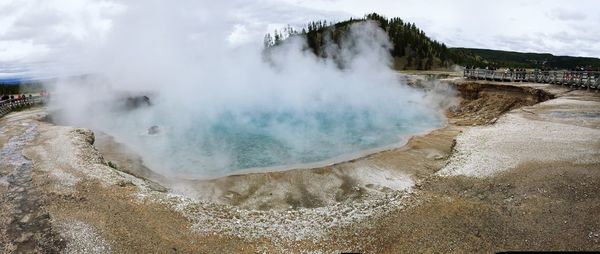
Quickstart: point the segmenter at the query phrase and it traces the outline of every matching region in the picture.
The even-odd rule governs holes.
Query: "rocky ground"
[[[519,83],[470,82],[455,80],[457,88],[463,99],[460,106],[449,112],[449,126],[411,139],[405,147],[377,153],[360,159],[321,168],[240,175],[204,181],[165,178],[144,167],[140,158],[107,136],[72,127],[58,126],[43,121],[46,112],[42,109],[13,113],[0,120],[0,251],[11,253],[35,252],[94,253],[205,253],[356,252],[379,253],[442,252],[485,252],[507,250],[600,250],[600,172],[600,94],[550,85]]]

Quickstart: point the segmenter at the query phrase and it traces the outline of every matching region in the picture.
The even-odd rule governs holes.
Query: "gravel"
[[[597,148],[600,144],[600,130],[555,122],[526,119],[518,113],[509,113],[500,119],[496,124],[489,126],[471,127],[458,136],[455,150],[448,163],[438,174],[443,176],[460,175],[479,177],[487,177],[515,167],[522,163],[529,161],[572,161],[577,164],[594,163],[600,162],[600,153]],[[590,140],[597,140],[591,143]]]
[[[61,231],[61,236],[64,237],[67,243],[63,251],[67,254],[74,253],[72,254],[85,253],[111,253],[110,245],[98,235],[92,227],[80,221],[72,220],[73,221],[59,223],[56,227]]]
[[[407,204],[406,200],[411,194],[404,190],[390,193],[368,197],[361,201],[342,203],[315,208],[306,208],[282,210],[247,210],[232,206],[192,200],[181,195],[167,194],[167,198],[154,195],[157,193],[140,193],[142,199],[149,199],[170,205],[183,214],[193,222],[192,229],[198,233],[228,235],[248,240],[254,240],[262,238],[267,238],[274,241],[293,242],[306,240],[316,242],[324,239],[331,230],[351,226],[376,216],[384,216],[388,212],[404,208]]]

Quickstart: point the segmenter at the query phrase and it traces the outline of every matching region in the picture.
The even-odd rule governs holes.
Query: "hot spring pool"
[[[144,150],[145,159],[151,167],[158,168],[175,175],[209,178],[250,171],[282,170],[286,168],[308,166],[303,164],[311,164],[330,163],[351,159],[364,154],[366,151],[400,144],[412,135],[441,126],[444,120],[440,114],[415,109],[409,114],[398,111],[393,112],[351,108],[343,110],[298,110],[226,112],[211,116],[190,116],[190,121],[183,126],[170,124],[168,121],[158,122],[161,131],[156,135],[140,134],[137,143],[140,149]]]
[[[201,33],[180,34],[181,37],[160,36],[157,45],[149,51],[144,49],[145,37],[122,40],[120,32],[117,41],[108,41],[105,51],[95,52],[99,59],[92,59],[81,73],[93,72],[89,77],[57,82],[53,94],[69,100],[52,100],[53,107],[62,109],[61,117],[65,123],[87,127],[107,133],[136,152],[152,170],[164,175],[200,178],[210,178],[250,171],[279,170],[350,159],[374,150],[400,144],[412,135],[441,126],[444,121],[442,101],[452,93],[438,94],[431,89],[416,89],[405,84],[403,76],[392,68],[391,44],[385,31],[373,22],[353,24],[340,42],[327,45],[325,54],[312,55],[301,35],[269,50],[249,42],[235,47],[224,42],[229,40],[221,31],[212,36],[213,28]],[[167,29],[169,33],[188,29]],[[154,125],[157,133],[147,133]],[[126,97],[147,96],[141,100]]]

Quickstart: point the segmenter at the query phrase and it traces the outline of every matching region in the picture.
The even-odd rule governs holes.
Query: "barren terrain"
[[[179,253],[332,252],[403,253],[426,252],[485,252],[507,250],[600,250],[600,168],[600,93],[543,84],[476,82],[454,80],[462,99],[460,106],[448,113],[449,123],[447,127],[413,138],[404,147],[381,152],[355,160],[321,168],[238,175],[203,181],[164,178],[144,167],[141,159],[108,136],[73,127],[59,126],[43,121],[46,111],[39,109],[11,113],[0,120],[0,250],[7,252],[124,253]]]

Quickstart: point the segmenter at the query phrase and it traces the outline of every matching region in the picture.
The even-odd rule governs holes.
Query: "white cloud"
[[[400,17],[409,22],[414,22],[433,38],[455,47],[472,47],[522,51],[547,52],[555,54],[600,57],[600,44],[598,39],[600,18],[600,1],[582,0],[567,6],[560,0],[537,1],[521,0],[491,1],[469,0],[452,1],[434,0],[427,1],[411,0],[263,0],[251,1],[232,0],[236,8],[219,9],[219,15],[230,16],[232,21],[223,39],[233,44],[260,42],[265,33],[288,24],[298,27],[310,21],[326,19],[332,21],[344,20],[352,16],[360,17],[373,11],[391,17]],[[87,0],[3,0],[0,4],[0,62],[29,62],[53,59],[58,56],[68,56],[75,48],[88,48],[92,45],[102,43],[104,37],[112,28],[113,21],[122,13],[127,11],[126,6],[132,4],[147,5],[153,1]],[[191,38],[205,34],[206,27],[198,27],[198,21],[218,14],[208,12],[192,1],[173,3],[186,5],[188,16],[184,19]]]
[[[46,1],[36,0],[31,1],[25,0],[6,0],[0,7],[0,51],[8,53],[0,54],[0,62],[13,61],[36,61],[44,57],[42,52],[46,52],[46,57],[68,51],[82,43],[86,44],[91,42],[98,41],[110,28],[111,18],[124,9],[117,4],[112,2],[89,0],[76,1],[60,0],[50,0]]]
[[[600,57],[600,39],[588,40],[590,36],[600,38],[600,26],[596,25],[600,23],[600,1],[588,0],[575,1],[570,5],[561,0],[513,0],[497,1],[463,0],[454,1],[434,0],[425,1],[413,0],[377,0],[373,1],[353,0],[282,0],[298,6],[310,6],[322,10],[332,10],[343,11],[359,17],[370,12],[376,12],[391,17],[400,17],[409,22],[414,22],[429,35],[436,39],[455,47],[474,47],[521,51],[547,52],[555,54]],[[569,33],[568,39],[577,43],[570,44],[561,42],[554,34]],[[498,38],[511,38],[510,42],[505,39],[499,42]]]
[[[38,45],[34,44],[31,40],[7,40],[3,41],[0,41],[0,59],[4,62],[20,62],[26,59],[34,60],[42,57],[49,53],[50,49],[45,45]]]
[[[586,19],[588,17],[583,13],[575,10],[571,10],[563,8],[558,8],[550,11],[548,14],[550,18],[559,20],[564,21],[581,21]]]

